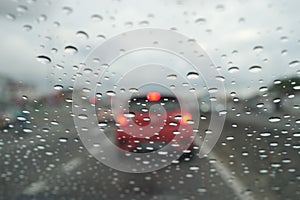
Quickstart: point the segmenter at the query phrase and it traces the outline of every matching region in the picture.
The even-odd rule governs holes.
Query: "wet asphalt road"
[[[106,166],[91,156],[82,144],[75,130],[73,121],[70,115],[70,108],[60,107],[54,108],[43,108],[38,111],[32,111],[28,118],[31,124],[26,124],[27,131],[23,132],[17,123],[14,128],[1,131],[0,146],[0,199],[166,199],[284,199],[298,199],[300,188],[299,153],[300,145],[298,137],[294,132],[299,132],[299,124],[295,124],[296,116],[281,117],[282,121],[275,123],[269,123],[269,115],[253,113],[236,116],[239,112],[235,111],[228,114],[222,135],[212,153],[207,158],[199,159],[196,155],[191,159],[182,160],[158,171],[142,174],[136,174],[120,172]],[[200,132],[204,132],[209,122],[209,115],[203,114],[200,126]],[[108,128],[107,133],[113,133],[113,128]]]

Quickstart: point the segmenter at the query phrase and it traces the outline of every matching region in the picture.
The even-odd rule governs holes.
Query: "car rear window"
[[[168,111],[176,110],[180,109],[180,106],[178,101],[177,98],[173,97],[161,97],[161,99],[157,101],[150,101],[146,98],[145,97],[143,98],[138,97],[136,98],[132,98],[129,103],[129,110],[132,111],[148,112],[148,111],[152,105],[158,104],[164,107],[165,110]]]

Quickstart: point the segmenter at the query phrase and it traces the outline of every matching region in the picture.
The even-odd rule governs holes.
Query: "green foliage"
[[[279,93],[288,93],[295,92],[296,90],[292,88],[297,85],[300,85],[300,77],[294,76],[296,77],[290,77],[280,80],[282,81],[278,84],[275,84],[271,85],[269,91]]]

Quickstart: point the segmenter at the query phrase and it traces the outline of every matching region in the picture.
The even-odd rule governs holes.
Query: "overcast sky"
[[[167,29],[176,28],[178,32],[195,39],[201,45],[218,68],[221,75],[225,77],[224,83],[228,92],[234,91],[241,95],[245,95],[254,92],[258,92],[258,88],[268,85],[275,79],[290,75],[299,74],[300,67],[296,64],[289,66],[290,62],[300,60],[300,17],[299,12],[300,2],[296,0],[292,1],[212,1],[190,0],[181,1],[169,0],[126,0],[121,1],[109,0],[82,1],[78,0],[74,1],[35,1],[1,1],[0,12],[0,35],[1,39],[0,52],[0,73],[6,76],[11,77],[19,81],[28,82],[37,86],[38,90],[44,92],[53,89],[53,85],[59,84],[72,85],[71,77],[77,72],[72,65],[79,65],[92,50],[104,41],[122,32],[140,28],[149,27]],[[50,57],[52,62],[48,64],[42,64],[35,59],[39,55],[46,55]],[[79,52],[73,55],[66,53],[63,48],[69,45],[77,47]],[[262,66],[261,71],[254,73],[249,71],[250,66]],[[83,35],[76,34],[79,30],[88,33],[88,39]],[[234,73],[228,69],[236,66],[239,70]]]

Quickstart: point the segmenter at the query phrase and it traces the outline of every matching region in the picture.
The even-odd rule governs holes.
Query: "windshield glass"
[[[246,200],[300,200],[300,27],[300,0],[252,0],[218,0],[214,1],[194,0],[89,0],[1,0],[0,6],[0,200],[62,199],[137,200],[188,200],[211,199]],[[154,93],[147,97],[148,92],[160,92]]]
[[[129,110],[131,111],[148,112],[151,106],[154,105],[158,104],[162,106],[163,106],[164,109],[168,111],[175,111],[180,109],[180,105],[175,97],[161,97],[160,100],[156,101],[150,101],[146,98],[134,98],[130,100],[129,106]]]

